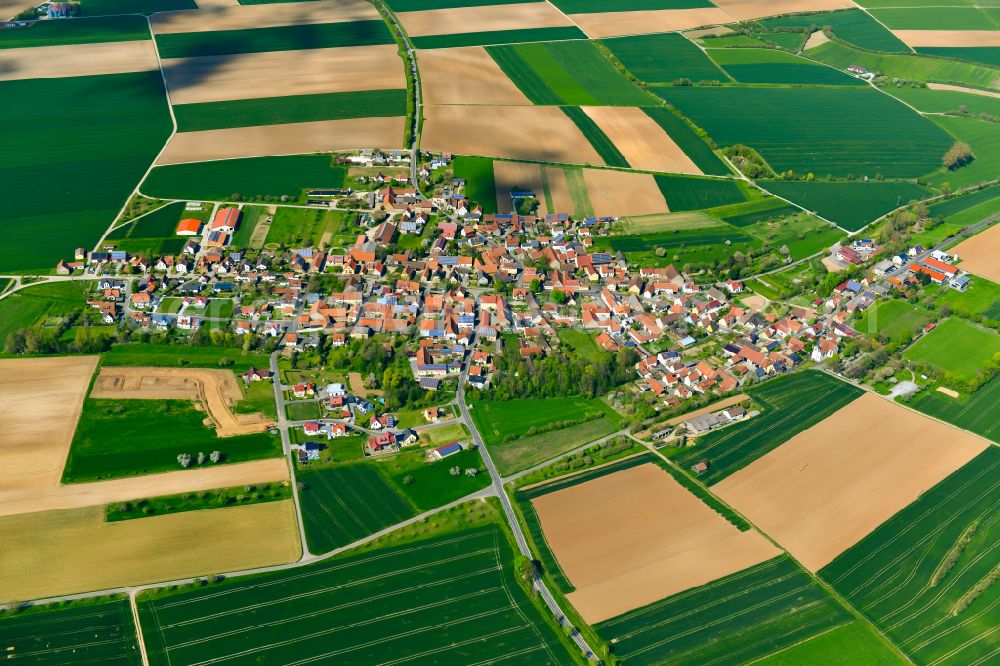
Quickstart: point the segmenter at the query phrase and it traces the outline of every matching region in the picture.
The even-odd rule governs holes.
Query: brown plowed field
[[[604,476],[533,499],[547,543],[576,590],[567,597],[587,622],[593,624],[775,557],[780,551],[755,531],[741,532],[655,465],[647,464]]]
[[[369,148],[393,149],[402,147],[405,117],[376,117],[236,128],[179,133],[172,137],[157,163],[167,164],[269,155],[283,155]]]
[[[422,83],[425,104],[504,105],[533,105],[530,101],[505,74],[483,47],[474,46],[444,49],[422,50],[416,52]]]
[[[6,600],[25,601],[49,596],[200,576],[296,561],[302,555],[292,501],[282,501],[210,510],[194,511],[105,523],[103,506],[63,511],[48,511],[0,518],[3,546],[0,550],[0,587]]]
[[[234,414],[230,408],[243,397],[234,373],[228,370],[189,368],[135,367],[104,367],[101,370],[89,397],[107,399],[190,399],[202,404],[213,422],[219,438],[261,432],[272,426],[274,422],[259,414]]]
[[[151,39],[115,42],[46,46],[3,49],[0,64],[0,81],[39,78],[57,78],[139,72],[155,70],[159,67]]]
[[[697,8],[691,9],[634,11],[581,14],[574,14],[569,17],[592,38],[603,38],[637,34],[645,34],[683,30],[705,26],[732,22],[732,17],[721,9],[713,8]]]
[[[961,269],[986,278],[994,282],[1000,282],[1000,225],[995,225],[963,241],[949,251],[958,255],[961,260],[959,265]]]
[[[547,27],[564,27],[573,25],[559,10],[547,2],[529,3],[467,7],[407,12],[399,12],[397,16],[409,35],[413,37],[432,35],[524,29]]]
[[[816,12],[840,9],[856,8],[856,4],[850,0],[712,0],[714,4],[727,13],[734,19],[741,21],[770,16],[795,13]]]
[[[533,191],[544,208],[544,199],[541,166],[534,164],[499,161],[495,161],[493,165],[497,206],[497,210],[502,213],[512,212],[512,201],[509,194],[513,191]]]
[[[373,5],[363,0],[319,0],[308,2],[271,3],[251,5],[238,5],[236,0],[198,0],[199,10],[169,12],[154,14],[151,18],[151,27],[155,34],[234,30],[364,20],[379,20],[380,16]]]
[[[996,30],[894,30],[893,33],[902,41],[912,47],[1000,47],[1000,31]]]
[[[401,89],[406,87],[404,71],[395,45],[364,46],[310,49],[187,58],[163,59],[163,70],[172,104],[183,104],[257,98],[383,89]]]
[[[802,432],[747,467],[712,486],[715,492],[791,553],[809,570],[817,571],[952,472],[968,462],[989,445],[985,440],[907,409],[869,392],[818,424]]]
[[[639,108],[629,107],[582,107],[583,111],[595,122],[614,144],[634,169],[663,172],[673,172],[698,175],[702,175],[702,171],[692,161],[660,127],[657,123]]]
[[[433,152],[450,152],[465,155],[477,155],[548,162],[585,163],[603,165],[603,161],[577,127],[558,107],[524,106],[485,106],[476,108],[473,112],[461,106],[426,106],[421,149]]]
[[[669,212],[666,202],[652,175],[630,172],[592,169],[585,169],[583,175],[595,216],[636,216]]]
[[[553,209],[548,212],[553,213],[568,213],[574,215],[582,215],[583,211],[576,210],[570,191],[565,169],[557,167],[544,167],[544,176],[548,186],[553,205]]]
[[[927,88],[934,90],[945,90],[977,95],[996,98],[1000,98],[1000,92],[982,90],[969,87],[946,84],[932,83],[928,83]]]

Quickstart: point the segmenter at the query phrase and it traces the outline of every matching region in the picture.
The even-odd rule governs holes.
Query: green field
[[[190,400],[109,400],[87,398],[84,403],[64,469],[62,481],[68,483],[100,480],[182,469],[176,457],[184,452],[196,458],[200,451],[207,455],[217,450],[224,454],[224,462],[239,462],[282,455],[280,441],[268,432],[224,438],[217,437],[214,428],[204,425],[205,412],[196,410]]]
[[[727,81],[727,75],[707,57],[703,51],[678,32],[664,34],[642,35],[601,40],[603,44],[619,59],[626,69],[639,79],[648,83],[668,83],[684,78],[695,82],[707,80]]]
[[[225,128],[370,117],[406,116],[406,89],[397,89],[286,96],[192,104],[175,105],[174,110],[180,132],[198,131]]]
[[[305,486],[299,492],[304,527],[310,552],[317,554],[324,553],[362,538],[413,516],[415,512],[369,463],[332,467],[303,468],[298,471],[295,478]]]
[[[573,328],[560,328],[557,332],[559,339],[563,345],[567,347],[570,352],[586,360],[597,362],[606,359],[609,355],[607,351],[597,345],[592,334],[584,330]]]
[[[442,663],[487,663],[562,664],[571,658],[515,578],[511,548],[500,526],[490,525],[357,555],[348,554],[303,567],[251,577],[233,579],[206,589],[192,589],[140,599],[139,609],[149,661],[153,665],[206,663],[246,658],[289,665],[300,660],[366,664],[421,660]]]
[[[668,174],[660,174],[655,176],[658,187],[666,200],[670,210],[674,212],[706,209],[743,202],[747,197],[739,182],[732,179],[719,179],[699,178]]]
[[[297,200],[305,188],[340,188],[347,172],[344,168],[333,164],[329,155],[298,155],[249,158],[164,166],[153,169],[142,185],[143,193],[154,197],[195,200],[229,200],[236,194],[243,198],[289,196]]]
[[[932,217],[943,216],[948,222],[952,222],[952,217],[968,209],[983,203],[1000,198],[1000,185],[993,185],[930,205],[927,210]]]
[[[851,86],[864,85],[858,79],[831,67],[819,65],[784,51],[769,49],[743,48],[739,49],[712,49],[708,51],[709,56],[735,80],[741,83],[789,84],[808,85],[842,85]]]
[[[4,252],[0,253],[0,272],[23,271],[49,271],[62,258],[72,258],[75,247],[92,247],[117,214],[170,133],[171,126],[161,77],[157,71],[99,76],[8,81],[0,82],[0,126],[7,138],[0,156],[0,179],[7,191],[19,193],[6,199],[1,227],[4,233]],[[66,109],[72,109],[73,123],[66,122]]]
[[[761,414],[739,423],[699,436],[695,446],[685,448],[672,457],[681,467],[688,469],[700,460],[707,460],[710,468],[698,477],[706,484],[712,485],[763,456],[794,436],[828,417],[861,395],[861,390],[824,373],[813,371],[804,371],[776,378],[747,391],[754,400],[763,406]]]
[[[1000,648],[1000,585],[988,586],[977,596],[974,587],[997,576],[1000,508],[1000,449],[991,447],[928,491],[821,570],[818,574],[868,617],[917,664],[958,664],[989,663]]]
[[[860,50],[835,41],[830,41],[805,52],[808,57],[841,69],[854,65],[861,66],[885,76],[914,81],[950,83],[988,89],[999,74],[997,69],[954,60],[950,60],[915,54],[886,54]]]
[[[60,282],[30,286],[0,300],[0,346],[11,333],[23,328],[29,328],[44,323],[48,317],[60,318],[70,314],[82,312],[86,309],[87,292],[87,284],[79,282]]]
[[[945,287],[941,288],[940,295],[934,304],[939,306],[946,304],[955,312],[970,316],[986,314],[986,316],[996,318],[1000,307],[1000,285],[989,281],[984,278],[975,276],[964,292]]]
[[[903,353],[909,361],[926,363],[937,368],[959,380],[971,381],[1000,350],[1000,336],[993,330],[980,327],[960,318],[952,317],[939,323],[937,327],[927,335],[923,336]]]
[[[709,214],[737,227],[748,227],[760,222],[785,216],[798,214],[801,210],[775,197],[767,197],[756,200],[709,209]]]
[[[697,134],[691,126],[675,113],[665,107],[646,107],[643,111],[658,124],[670,137],[692,160],[705,175],[729,176],[731,172],[724,162],[716,155],[709,144]]]
[[[915,49],[920,53],[938,57],[963,60],[982,64],[993,67],[1000,67],[1000,48],[996,47],[920,47]]]
[[[465,179],[465,194],[470,201],[479,204],[485,213],[496,213],[495,183],[492,159],[484,157],[456,156],[453,163],[454,174],[455,178]]]
[[[748,663],[792,646],[852,621],[852,615],[831,597],[787,556],[781,556],[702,586],[691,589],[596,625],[597,634],[614,645],[613,652],[623,663],[718,664]]]
[[[491,456],[501,474],[507,475],[523,470],[551,459],[565,452],[599,439],[616,431],[620,427],[606,418],[599,418],[563,428],[534,435],[527,435],[511,441],[492,445],[490,449]]]
[[[580,108],[576,106],[564,106],[560,108],[568,118],[569,117],[608,166],[614,166],[626,168],[630,166],[625,158],[611,140],[589,116]]]
[[[1000,444],[1000,421],[996,417],[996,411],[1000,402],[1000,375],[989,381],[972,394],[962,393],[959,398],[953,398],[935,390],[926,390],[918,394],[908,405],[931,416],[988,438]]]
[[[895,87],[886,89],[888,93],[924,112],[937,113],[954,112],[964,108],[969,114],[978,114],[985,113],[993,116],[1000,117],[1000,99],[993,97],[948,90],[933,90],[926,88]]]
[[[292,499],[292,492],[288,481],[272,483],[250,484],[207,491],[189,492],[155,497],[126,502],[121,502],[105,505],[105,522],[115,522],[183,512],[225,508],[231,506],[241,506]]]
[[[972,148],[975,158],[971,163],[952,171],[940,170],[928,179],[932,184],[939,185],[947,183],[956,189],[995,180],[1000,172],[1000,132],[996,132],[997,124],[972,118],[945,116],[934,116],[934,121],[957,139],[966,143]]]
[[[593,43],[582,41],[565,41],[488,47],[487,51],[519,89],[536,104],[602,106],[622,105],[633,106],[654,103],[653,99],[628,80],[614,68]]]
[[[113,599],[100,599],[64,606],[58,605],[33,607],[16,615],[0,616],[0,643],[5,651],[5,658],[17,663],[34,664],[58,664],[66,666],[81,664],[103,664],[127,666],[141,666],[142,659],[136,639],[136,631],[128,600],[123,598]]]
[[[503,44],[585,39],[586,35],[578,28],[574,26],[565,26],[477,32],[422,36],[411,38],[414,48],[423,49],[450,48],[454,47]]]
[[[560,422],[581,420],[591,415],[604,414],[608,408],[600,399],[594,398],[568,397],[562,398],[524,399],[501,401],[482,400],[470,407],[472,417],[485,443],[489,446],[498,445],[522,437],[535,434],[535,430]]]
[[[382,20],[360,20],[323,24],[309,24],[235,30],[160,34],[155,37],[161,58],[188,58],[262,52],[391,44],[395,40]]]
[[[913,200],[919,200],[932,196],[932,191],[910,182],[859,182],[787,181],[761,181],[760,185],[771,192],[820,215],[848,231],[857,231],[881,216]]]
[[[115,345],[103,355],[103,366],[201,367],[212,368],[223,367],[220,362],[227,364],[232,360],[232,365],[225,365],[236,372],[243,372],[251,367],[268,368],[268,358],[266,354],[246,352],[239,348],[214,347],[210,346],[201,347],[150,343],[129,343]]]
[[[288,246],[319,247],[323,236],[328,233],[334,238],[342,228],[346,213],[342,211],[280,207],[274,216],[266,237],[265,244],[276,243]]]
[[[206,222],[210,211],[201,211],[193,212],[185,211],[185,201],[168,204],[117,228],[106,236],[105,240],[117,248],[136,254],[152,257],[162,254],[176,254],[180,252],[186,239],[175,235],[177,225],[181,218],[196,218]]]
[[[887,52],[909,52],[908,47],[891,32],[859,8],[818,14],[806,14],[792,15],[769,19],[759,22],[765,26],[771,28],[789,28],[793,27],[808,28],[815,26],[821,28],[829,27],[835,37],[867,50]]]
[[[567,14],[636,11],[644,11],[711,7],[713,5],[707,0],[616,0],[611,6],[604,0],[553,0],[553,4]]]
[[[907,663],[900,655],[895,652],[875,633],[873,629],[859,621],[843,625],[753,663],[763,666],[797,666],[801,664],[822,664],[826,666],[852,666],[856,664],[864,664],[868,666],[900,666]]]
[[[0,30],[0,49],[60,45],[141,40],[150,39],[150,33],[146,20],[140,16],[127,16],[33,22],[29,28]]]
[[[231,246],[239,248],[248,248],[255,229],[265,211],[265,207],[250,205],[248,206],[243,206],[239,227],[233,235],[231,241]]]
[[[908,341],[926,324],[931,320],[933,314],[922,308],[911,304],[904,300],[894,299],[890,300],[877,301],[867,308],[853,326],[858,332],[871,337],[880,339],[884,336],[894,343],[904,343]]]
[[[419,512],[427,511],[457,500],[484,488],[492,482],[477,449],[467,449],[440,461],[428,462],[425,448],[408,448],[395,455],[384,456],[374,461],[384,478]],[[478,473],[474,476],[465,476],[466,469],[476,469]],[[456,476],[449,471],[454,467],[458,467],[461,473]]]
[[[707,131],[720,146],[743,144],[754,148],[778,171],[792,170],[803,175],[811,172],[817,175],[854,176],[916,177],[938,168],[942,156],[954,141],[945,132],[901,103],[875,90],[840,86],[828,88],[679,87],[658,88],[654,91]],[[882,120],[877,126],[869,121],[877,116]]]
[[[286,403],[286,412],[288,420],[305,420],[318,419],[321,415],[321,411],[318,403],[314,401],[295,401]]]
[[[805,33],[796,31],[781,31],[777,32],[770,32],[763,35],[763,37],[766,41],[779,46],[784,49],[795,52],[798,52],[808,37]]]
[[[997,18],[1000,18],[1000,9],[983,9],[976,7],[904,7],[880,8],[869,10],[873,17],[892,30],[989,30],[998,28]]]

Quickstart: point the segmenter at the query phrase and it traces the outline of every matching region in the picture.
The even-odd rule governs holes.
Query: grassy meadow
[[[1000,335],[990,329],[983,328],[964,319],[952,317],[939,323],[935,329],[918,340],[903,353],[909,361],[926,363],[961,380],[972,380],[996,354],[1000,352]]]

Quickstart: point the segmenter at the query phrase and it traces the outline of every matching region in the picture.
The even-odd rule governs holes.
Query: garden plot
[[[1000,229],[1000,224],[963,241],[949,251],[960,256],[961,261],[959,265],[961,269],[986,278],[994,282],[1000,282]]]
[[[271,155],[286,155],[368,148],[394,149],[402,147],[405,117],[375,117],[246,127],[190,132],[175,134],[157,161],[157,165]]]
[[[664,172],[672,172],[701,175],[702,171],[693,162],[658,124],[640,108],[618,107],[580,107],[600,128],[634,169]]]
[[[3,49],[3,65],[0,69],[0,81],[27,79],[74,77],[152,71],[159,68],[151,40],[125,41]]]
[[[598,216],[638,216],[669,212],[667,204],[653,175],[620,171],[589,169],[583,169],[583,177],[594,214]]]
[[[510,107],[486,106],[478,108],[471,114],[468,109],[456,106],[426,106],[421,149],[432,152],[450,152],[465,155],[480,155],[547,162],[584,163],[603,165],[603,161],[577,126],[557,107]]]
[[[522,30],[538,28],[572,27],[572,22],[548,2],[530,2],[526,3],[486,6],[480,6],[405,12],[399,12],[397,16],[410,37],[467,33],[471,31],[480,32]]]
[[[820,569],[951,473],[972,459],[988,446],[987,441],[913,412],[868,392],[823,421],[802,432],[742,470],[712,486],[716,493],[779,543],[812,572]]]
[[[163,59],[163,71],[172,104],[181,104],[365,90],[401,89],[406,86],[402,65],[395,44],[264,52],[188,58]]]
[[[576,590],[567,597],[588,623],[599,622],[767,560],[781,552],[755,531],[740,531],[656,465],[645,464],[536,497],[532,501],[546,539],[562,569]]]
[[[425,104],[528,105],[533,104],[507,76],[482,46],[472,46],[459,48],[422,50],[416,53],[420,71]]]
[[[688,9],[636,11],[573,14],[569,17],[592,38],[603,38],[630,35],[669,32],[732,22],[733,18],[721,9],[713,7]]]
[[[199,11],[183,11],[163,12],[152,15],[150,22],[153,34],[166,34],[251,29],[270,27],[318,24],[382,19],[373,5],[363,0],[316,0],[312,2],[266,3],[251,5],[239,5],[223,0],[228,6],[201,7]]]

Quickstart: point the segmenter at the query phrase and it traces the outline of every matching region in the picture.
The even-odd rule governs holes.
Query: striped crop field
[[[820,571],[819,575],[867,616],[916,663],[948,665],[993,663],[1000,652],[1000,586],[994,582],[1000,571],[1000,449],[991,446],[966,465],[953,473]]]
[[[852,616],[788,557],[783,555],[758,565],[598,624],[595,628],[600,636],[613,644],[613,654],[627,664],[648,664],[659,663],[700,665],[747,663],[778,652],[852,621]]]
[[[681,79],[688,79],[695,82],[702,81],[728,81],[729,77],[707,56],[703,50],[679,33],[667,33],[606,39],[601,41],[612,53],[636,78],[651,84],[672,82]]]
[[[828,26],[836,37],[855,46],[874,51],[909,53],[908,47],[891,32],[861,9],[849,9],[819,14],[795,14],[761,21],[762,25],[771,28],[809,28],[813,26],[823,27]]]
[[[820,215],[848,231],[856,231],[889,212],[914,200],[925,199],[933,193],[926,188],[911,182],[861,182],[789,181],[762,181],[761,186],[775,194]]]
[[[571,658],[516,581],[513,564],[513,552],[501,527],[492,524],[426,540],[355,555],[349,554],[302,567],[225,581],[219,585],[150,595],[139,600],[139,611],[151,665],[241,663],[257,660],[269,663],[294,664],[323,662],[365,664],[416,661],[444,663],[486,663],[561,664]]]
[[[909,406],[933,417],[986,437],[1000,445],[1000,421],[996,418],[1000,405],[1000,377],[995,377],[971,394],[965,394],[956,399],[935,390],[927,390],[921,393],[909,403]]]
[[[575,26],[557,26],[553,27],[529,28],[448,34],[418,36],[411,39],[415,48],[422,49],[448,48],[468,46],[506,44],[563,40],[584,40],[588,36]]]
[[[863,81],[831,67],[819,65],[784,51],[773,49],[737,48],[739,49],[712,49],[708,52],[711,58],[718,64],[735,80],[741,83],[833,85],[852,86],[864,85]]]
[[[310,552],[323,553],[347,544],[411,517],[416,513],[372,465],[361,464],[342,466],[299,470],[296,478],[305,485],[300,494],[303,521]]]
[[[658,124],[670,137],[692,160],[705,175],[712,175],[727,176],[731,174],[730,170],[725,164],[715,153],[707,142],[684,120],[666,107],[644,107],[644,112]]]
[[[128,600],[123,599],[101,600],[65,607],[33,607],[19,614],[0,617],[0,642],[6,659],[18,664],[57,664],[64,666],[91,664],[102,664],[128,666],[141,666],[142,660],[136,638],[136,631]]]
[[[687,468],[701,460],[709,460],[709,469],[698,477],[705,483],[711,485],[748,465],[802,431],[820,422],[861,395],[861,389],[821,372],[805,371],[774,379],[749,390],[751,397],[763,406],[761,414],[729,427],[707,433],[699,437],[696,445],[684,449],[672,458],[681,466]]]
[[[560,107],[565,115],[570,118],[591,145],[607,165],[626,168],[630,166],[626,159],[603,130],[578,106],[565,106]]]

